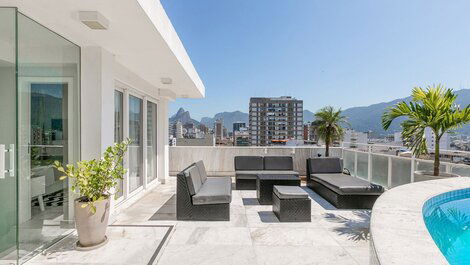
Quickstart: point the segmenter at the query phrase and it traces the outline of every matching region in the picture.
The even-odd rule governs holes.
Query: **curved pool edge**
[[[372,214],[370,224],[371,241],[370,254],[370,264],[391,265],[391,264],[410,265],[422,264],[425,259],[428,265],[437,264],[449,264],[444,256],[436,245],[426,227],[423,217],[423,207],[424,203],[433,197],[444,193],[470,187],[470,177],[460,177],[458,178],[436,180],[412,183],[400,186],[387,191],[381,196],[377,200],[372,210]]]

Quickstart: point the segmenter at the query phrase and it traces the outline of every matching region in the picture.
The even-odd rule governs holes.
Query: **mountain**
[[[409,102],[411,99],[411,97],[407,97],[405,98],[397,99],[392,101],[375,104],[369,106],[355,107],[349,108],[344,110],[343,113],[347,118],[353,129],[357,131],[368,131],[370,130],[378,134],[385,134],[392,133],[397,131],[401,131],[400,124],[405,118],[398,119],[393,122],[391,126],[387,132],[384,131],[381,125],[381,117],[385,109],[389,108],[402,101]],[[456,103],[462,106],[470,105],[470,89],[462,89],[454,92],[457,94],[457,97]],[[458,131],[467,133],[470,132],[470,126],[466,126]]]
[[[180,108],[177,112],[177,113],[170,117],[169,122],[172,123],[178,121],[182,122],[184,124],[188,123],[192,123],[197,126],[198,124],[199,126],[200,122],[191,118],[189,111],[185,111],[183,108]]]
[[[405,118],[398,119],[394,121],[387,132],[384,131],[381,125],[381,117],[385,109],[389,108],[402,101],[409,102],[412,97],[406,97],[387,102],[378,103],[367,106],[354,107],[343,110],[343,115],[346,116],[348,121],[353,129],[357,131],[372,131],[379,135],[389,134],[401,130],[400,124]],[[232,131],[234,121],[235,122],[245,122],[248,126],[248,114],[240,111],[235,111],[233,112],[227,112],[217,113],[213,118],[207,117],[202,118],[200,123],[212,128],[216,119],[223,119],[224,125],[228,131]],[[470,89],[463,89],[454,91],[457,95],[456,103],[462,106],[466,106],[470,104]],[[170,118],[170,122],[177,120],[179,120],[185,123],[191,120],[196,126],[200,122],[191,119],[189,112],[184,110],[183,108],[180,108],[177,113]],[[304,122],[310,122],[314,120],[314,113],[308,110],[303,111]],[[470,134],[470,124],[459,130],[459,132]]]
[[[314,117],[314,113],[308,110],[304,110],[303,113],[303,121],[304,123],[308,122],[312,122],[315,118]]]
[[[235,111],[233,112],[226,112],[218,113],[212,118],[208,117],[204,117],[201,119],[201,123],[211,128],[213,127],[216,120],[221,119],[223,120],[224,127],[227,128],[228,131],[232,131],[233,127],[233,123],[238,122],[243,122],[247,124],[248,126],[248,114],[240,111]]]

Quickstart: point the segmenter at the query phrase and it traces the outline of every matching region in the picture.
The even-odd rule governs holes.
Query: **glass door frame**
[[[124,166],[127,170],[127,172],[123,178],[123,195],[116,200],[116,206],[120,205],[128,199],[145,190],[150,186],[154,186],[158,181],[158,163],[159,159],[158,148],[158,137],[156,145],[157,153],[157,157],[155,162],[156,166],[156,171],[157,177],[149,183],[147,183],[147,160],[146,162],[147,155],[146,151],[147,145],[147,102],[151,102],[157,105],[156,122],[157,120],[157,136],[158,134],[158,123],[160,115],[158,108],[160,102],[159,100],[144,93],[136,89],[129,85],[118,80],[115,80],[114,90],[118,91],[123,93],[123,139],[129,138],[129,99],[131,95],[142,100],[142,155],[143,159],[141,164],[143,177],[143,184],[134,191],[130,192],[129,184],[129,157],[128,152],[124,158]]]

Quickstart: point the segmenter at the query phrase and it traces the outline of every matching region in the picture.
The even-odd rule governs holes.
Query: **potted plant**
[[[341,126],[342,123],[346,123],[346,117],[341,115],[341,109],[336,110],[331,106],[326,106],[315,113],[315,131],[319,139],[325,141],[325,157],[329,157],[329,147],[334,141],[343,139],[344,134],[344,130]]]
[[[382,125],[385,130],[389,128],[393,120],[399,117],[408,117],[401,123],[402,131],[402,138],[404,145],[411,149],[416,158],[422,155],[428,154],[428,150],[426,142],[425,133],[426,128],[430,128],[434,134],[434,139],[435,143],[433,171],[415,171],[415,181],[426,180],[447,177],[454,177],[459,175],[440,172],[440,158],[439,153],[440,149],[439,145],[441,137],[446,133],[461,127],[470,121],[470,107],[468,106],[461,110],[455,103],[457,96],[452,90],[440,85],[435,86],[429,86],[425,89],[416,86],[412,91],[412,98],[411,102],[401,102],[385,111],[382,117]]]
[[[63,179],[68,178],[72,180],[71,190],[79,194],[79,198],[75,199],[74,206],[75,222],[79,240],[76,247],[83,250],[96,248],[103,245],[107,242],[106,231],[108,224],[110,197],[116,193],[116,188],[118,180],[122,179],[126,171],[122,164],[124,155],[130,142],[127,140],[121,143],[117,143],[107,148],[104,153],[103,158],[77,162],[76,165],[70,164],[63,166],[56,160],[55,165],[56,169],[65,175],[60,178]]]

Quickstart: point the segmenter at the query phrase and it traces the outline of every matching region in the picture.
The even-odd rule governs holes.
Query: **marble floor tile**
[[[254,245],[275,246],[332,246],[337,247],[341,246],[323,229],[317,228],[295,228],[291,227],[287,228],[279,227],[270,227],[266,228],[250,228],[251,237]]]
[[[312,201],[312,222],[281,223],[273,213],[271,205],[259,205],[254,190],[242,191],[232,190],[230,221],[177,221],[175,217],[176,205],[175,189],[176,183],[173,177],[167,183],[156,187],[137,202],[122,211],[115,217],[115,221],[108,231],[111,241],[105,246],[93,252],[77,252],[70,247],[77,238],[73,236],[49,249],[42,255],[37,256],[26,264],[66,264],[70,265],[77,264],[146,264],[166,234],[168,228],[162,227],[153,229],[145,228],[122,227],[117,225],[139,225],[174,226],[157,258],[158,264],[167,265],[252,265],[262,264],[297,265],[309,264],[328,265],[349,265],[368,264],[369,252],[368,232],[370,216],[370,211],[340,210],[335,208],[314,192],[306,188]]]
[[[212,246],[202,245],[168,245],[162,255],[157,264],[160,265],[232,265],[256,265],[257,263],[255,252],[252,246],[228,245],[217,246],[217,245]]]
[[[252,244],[250,233],[250,230],[247,228],[233,227],[228,228],[224,227],[184,227],[176,226],[174,232],[169,241],[169,245],[239,245],[247,245],[251,246]]]
[[[257,259],[257,264],[260,265],[359,265],[342,247],[324,246],[254,246]]]

